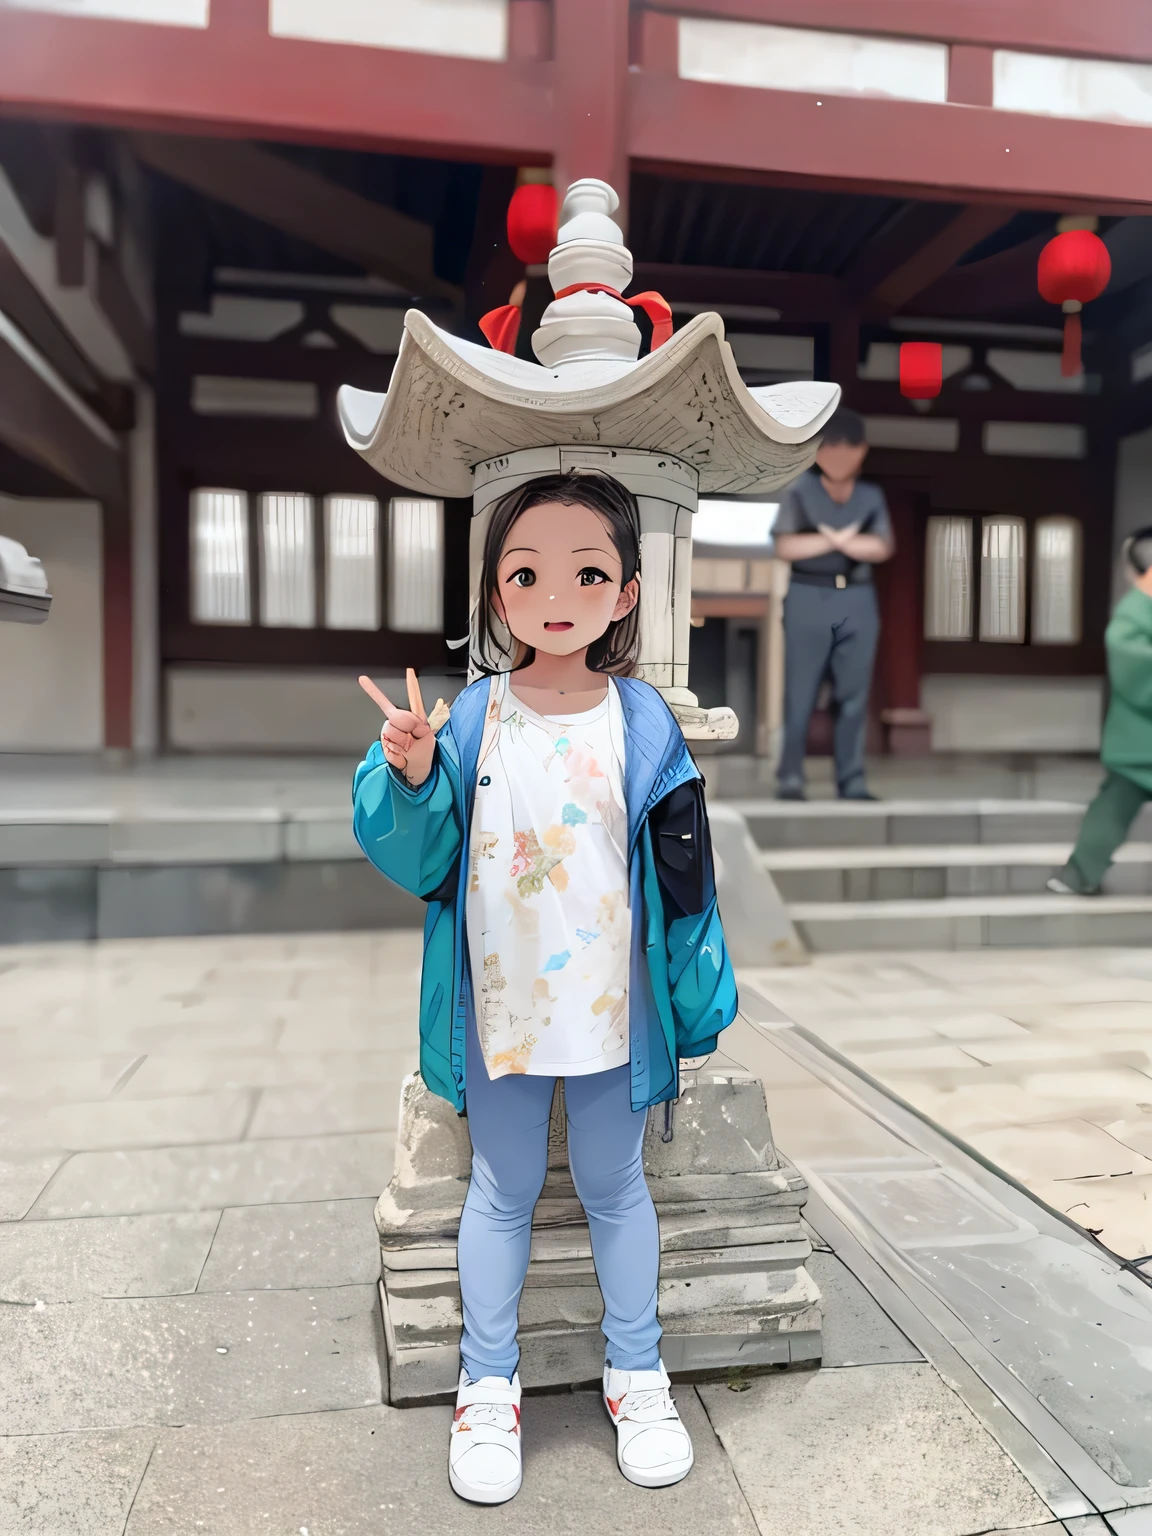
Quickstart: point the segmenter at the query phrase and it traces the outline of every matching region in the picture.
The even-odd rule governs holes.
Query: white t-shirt
[[[624,743],[623,716],[617,687],[610,681],[606,698],[591,711],[567,716],[541,716],[514,696],[506,674],[494,680],[474,802],[466,922],[480,1044],[491,1079],[514,1073],[553,1076],[589,1074],[615,1068],[629,1061],[627,994],[631,940],[627,851],[627,818],[623,786]]]

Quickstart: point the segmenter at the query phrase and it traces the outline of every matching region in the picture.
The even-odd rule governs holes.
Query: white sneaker
[[[1100,886],[1086,888],[1078,890],[1066,883],[1059,875],[1048,878],[1046,885],[1046,889],[1054,894],[1070,896],[1095,896],[1100,894]]]
[[[510,1500],[520,1489],[522,1478],[520,1414],[521,1386],[518,1374],[510,1381],[502,1377],[485,1377],[473,1383],[462,1368],[460,1376],[456,1409],[450,1436],[449,1473],[451,1487],[462,1498],[476,1503],[497,1504]]]
[[[632,1483],[651,1488],[668,1486],[682,1480],[693,1467],[693,1449],[689,1435],[681,1421],[671,1396],[669,1378],[662,1361],[658,1371],[628,1372],[605,1367],[603,1382],[604,1402],[617,1431],[617,1461],[622,1474]]]

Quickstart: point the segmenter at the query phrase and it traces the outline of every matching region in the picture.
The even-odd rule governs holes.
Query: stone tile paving
[[[744,973],[776,1005],[898,1094],[1127,1258],[1152,1255],[1152,953],[1151,949],[817,955],[810,967]]]
[[[722,1386],[702,1386],[700,1394],[721,1442],[740,1469],[741,1483],[763,1536],[792,1536],[799,1530],[818,1536],[893,1536],[893,1532],[932,1536],[1047,1523],[1052,1515],[991,1437],[973,1433],[977,1422],[929,1365],[906,1364],[897,1368],[881,1365],[778,1376],[755,1382],[746,1397],[736,1398]]]
[[[1051,1516],[998,1447],[826,1245],[812,1260],[829,1307],[826,1366],[819,1374],[773,1377],[735,1394],[722,1385],[677,1393],[698,1453],[694,1474],[678,1488],[653,1494],[628,1486],[614,1470],[612,1432],[593,1393],[525,1400],[526,1487],[501,1511],[469,1508],[452,1496],[444,1472],[448,1408],[395,1410],[383,1405],[373,1204],[390,1171],[400,1079],[415,1062],[417,934],[195,939],[0,950],[0,1536],[404,1536],[418,1532],[627,1530],[637,1536],[887,1534],[941,1536],[1050,1527]],[[791,1126],[845,1156],[883,1147],[872,1123],[799,1071],[774,1085],[777,1135],[786,1150]],[[884,1049],[906,1049],[924,1036],[910,1026],[882,1039]],[[823,1007],[844,998],[843,977],[827,976]],[[948,995],[948,980],[919,983]]]

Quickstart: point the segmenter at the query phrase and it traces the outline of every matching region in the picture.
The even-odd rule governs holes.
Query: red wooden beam
[[[961,196],[987,202],[1004,196],[1021,206],[1044,206],[1056,210],[1097,210],[1103,205],[1144,212],[1152,202],[1152,164],[1148,129],[948,105],[716,85],[638,71],[631,75],[630,149],[634,161],[687,168],[722,166],[749,173],[824,179],[854,184],[856,191],[881,179],[927,197]]]
[[[44,374],[25,338],[7,329],[0,334],[0,398],[4,403],[0,415],[0,437],[15,453],[45,467],[87,495],[104,501],[124,496],[124,464],[114,434],[87,414],[81,402],[74,408]]]
[[[433,268],[433,231],[431,225],[363,197],[262,147],[204,138],[187,138],[169,135],[135,135],[131,146],[145,163],[184,184],[400,285],[411,293],[460,299],[460,290],[436,277]]]
[[[920,313],[933,316],[1019,316],[1030,309],[1034,310],[1036,323],[1058,323],[1059,314],[1040,300],[1036,280],[1036,263],[1048,236],[1043,234],[979,261],[954,268],[917,295],[915,307]]]
[[[901,207],[887,223],[858,249],[847,267],[840,275],[846,291],[856,300],[864,300],[908,261],[911,256],[933,241],[962,215],[963,209],[954,204],[911,202]]]
[[[884,277],[869,296],[869,307],[884,310],[899,310],[918,294],[947,273],[964,254],[1007,223],[1014,216],[1010,208],[974,205],[957,212],[948,225],[918,248]]]
[[[992,107],[994,91],[994,50],[988,47],[954,44],[949,54],[947,94],[950,103],[987,107]]]
[[[178,131],[328,142],[381,149],[403,147],[405,152],[530,164],[548,162],[553,140],[549,65],[527,60],[499,63],[273,37],[256,25],[251,0],[214,0],[210,28],[194,29],[45,14],[0,7],[0,109],[9,113]]]
[[[54,310],[50,307],[6,243],[0,239],[0,310],[4,311],[65,381],[83,397],[90,406],[99,411],[103,381],[91,363],[61,324]]]
[[[618,191],[622,202],[620,221],[627,228],[628,159],[627,122],[630,29],[628,0],[553,0],[555,181],[560,189],[579,178],[598,177],[607,181]]]
[[[1009,0],[871,0],[865,5],[859,0],[688,0],[681,6],[669,0],[658,0],[658,9],[674,12],[680,9],[693,15],[801,27],[985,45],[1036,52],[1152,60],[1152,8],[1143,0]]]
[[[103,502],[101,510],[102,553],[103,685],[104,746],[113,749],[129,749],[132,745],[133,637],[131,522],[127,500],[122,499]]]

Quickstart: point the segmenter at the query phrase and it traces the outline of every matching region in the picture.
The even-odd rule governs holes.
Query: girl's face
[[[603,636],[611,623],[627,614],[638,601],[638,583],[634,578],[621,590],[622,564],[604,520],[594,510],[578,505],[546,503],[525,510],[509,530],[498,564],[493,606],[515,639],[544,653],[563,657],[585,649]]]

